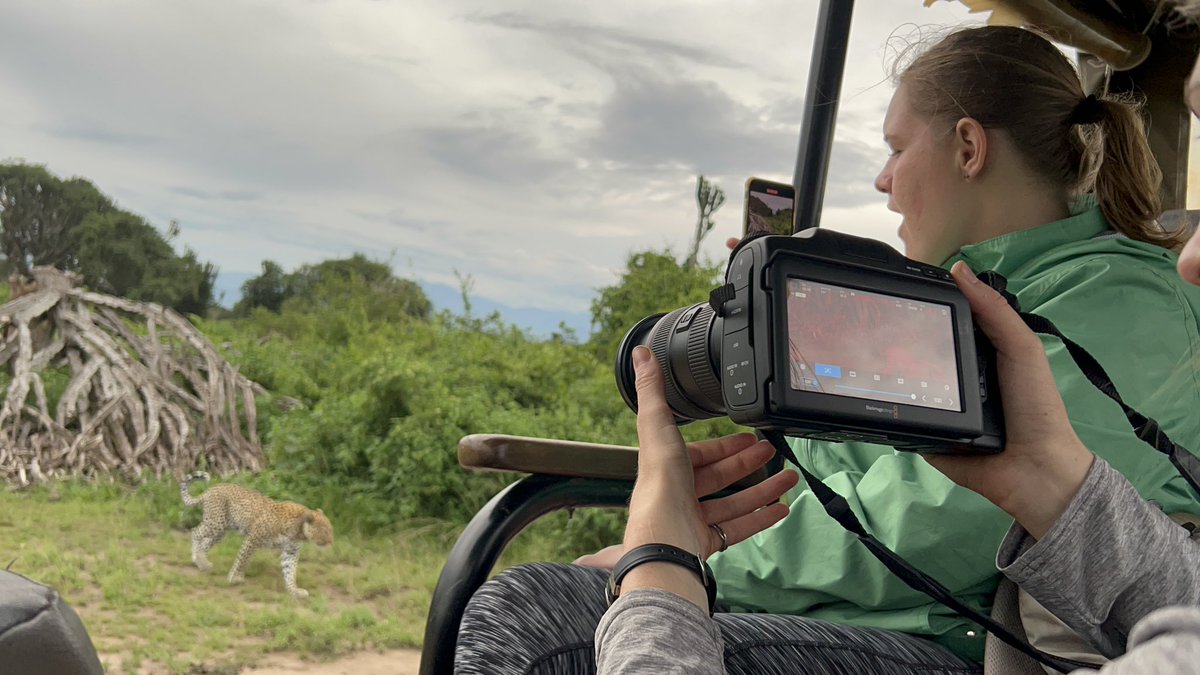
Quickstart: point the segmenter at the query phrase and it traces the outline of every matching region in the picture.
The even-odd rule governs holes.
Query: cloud
[[[713,50],[710,45],[698,46],[650,36],[638,31],[607,25],[578,23],[573,21],[510,11],[491,15],[473,14],[467,18],[472,22],[509,29],[536,33],[562,47],[569,47],[581,54],[605,54],[628,61],[659,63],[664,59],[675,59],[702,65],[741,69],[747,65]],[[596,59],[602,63],[607,59]]]
[[[85,0],[10,3],[0,24],[0,131],[7,155],[44,163],[59,174],[87,176],[125,207],[159,224],[179,220],[181,241],[229,274],[257,274],[262,258],[274,259],[287,267],[357,252],[392,261],[400,273],[456,287],[455,269],[475,275],[477,295],[513,305],[584,311],[596,288],[613,283],[630,250],[684,248],[693,232],[695,175],[703,172],[726,190],[729,199],[702,250],[713,259],[724,259],[723,238],[739,232],[742,183],[750,174],[789,181],[795,160],[815,1],[759,0],[696,5],[668,0],[626,0],[570,5],[533,0],[509,0],[502,13],[480,0],[294,2],[290,0],[235,0],[214,4],[127,0],[122,12]],[[884,153],[879,128],[890,87],[881,87],[883,42],[896,24],[948,14],[948,9],[923,10],[918,3],[882,3],[857,14],[826,195],[826,222],[886,236],[895,225],[871,185]]]
[[[260,191],[241,189],[229,189],[210,191],[184,186],[174,186],[169,188],[172,193],[201,200],[221,200],[239,202],[257,201],[264,197],[264,193]]]
[[[518,127],[463,125],[426,129],[417,134],[432,157],[467,180],[483,179],[508,183],[523,182],[540,182],[571,168],[574,162],[554,158],[539,150],[537,136]]]
[[[614,93],[600,110],[601,127],[589,149],[597,156],[644,169],[680,165],[696,170],[736,175],[756,166],[772,166],[786,160],[792,140],[786,133],[765,131],[761,127],[752,108],[736,103],[729,94],[713,83],[674,79],[642,73],[617,83]]]
[[[103,128],[86,123],[75,125],[64,123],[44,129],[47,134],[56,138],[114,145],[145,145],[160,142],[160,138],[155,136],[130,132],[124,132],[109,128]]]
[[[882,167],[886,154],[878,144],[873,145],[851,140],[835,140],[834,148],[829,164],[826,182],[825,204],[827,208],[851,207],[883,200],[874,187],[874,181]]]

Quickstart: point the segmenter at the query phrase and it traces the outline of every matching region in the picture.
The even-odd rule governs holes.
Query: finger
[[[705,496],[722,489],[751,474],[767,463],[774,455],[774,449],[766,440],[751,445],[736,454],[707,465],[695,468],[694,473],[695,492],[699,496]]]
[[[593,554],[581,556],[572,562],[576,565],[611,570],[614,565],[624,555],[624,548],[622,544],[608,546]]]
[[[733,237],[731,237],[726,239],[726,246],[731,250],[735,249],[739,243],[741,239]]]
[[[783,519],[789,513],[789,507],[781,502],[777,502],[751,513],[731,521],[719,523],[725,533],[727,546],[732,546],[766,529]],[[721,548],[720,536],[710,527],[708,532],[713,539],[713,545],[711,550],[716,551]]]
[[[743,432],[714,439],[709,439],[688,444],[693,466],[699,467],[714,463],[720,460],[737,454],[758,441],[757,437],[753,433]]]
[[[966,455],[958,453],[929,453],[920,455],[924,460],[955,483],[964,487],[971,488],[975,478],[983,472],[989,471],[996,472],[994,455],[978,456]]]
[[[637,429],[640,448],[644,459],[655,459],[663,456],[664,451],[669,457],[671,448],[684,449],[683,441],[666,400],[661,371],[658,363],[648,348],[639,346],[634,349],[632,355],[636,374],[635,384],[638,398]]]
[[[961,291],[969,302],[976,322],[999,351],[1006,352],[1030,348],[1033,342],[1040,342],[1000,293],[980,281],[965,262],[959,261],[952,268],[951,273]]]
[[[739,518],[778,501],[781,496],[798,484],[799,476],[795,471],[784,470],[756,484],[727,497],[701,502],[701,513],[706,523],[721,523]]]

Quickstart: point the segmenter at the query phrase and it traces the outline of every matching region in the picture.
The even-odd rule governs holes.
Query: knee
[[[505,617],[516,615],[530,617],[549,618],[569,608],[575,611],[583,607],[598,606],[603,614],[605,573],[591,568],[555,563],[533,563],[509,568],[481,586],[472,597],[464,613],[464,626],[469,620],[486,622],[505,621]]]
[[[510,568],[481,586],[468,603],[462,618],[456,652],[460,673],[464,664],[494,664],[501,653],[505,660],[523,659],[536,664],[548,654],[559,654],[585,660],[591,659],[594,631],[606,607],[603,588],[608,574],[599,570],[564,564],[536,563]]]

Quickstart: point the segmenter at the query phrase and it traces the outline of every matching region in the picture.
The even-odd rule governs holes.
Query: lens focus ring
[[[694,379],[697,387],[707,401],[719,403],[723,401],[722,391],[709,355],[709,330],[690,330],[688,334],[687,347],[687,358],[689,372]],[[714,312],[711,306],[703,304],[693,319],[693,327],[710,326]],[[724,410],[718,409],[709,413],[722,414]]]
[[[676,416],[687,420],[706,419],[714,415],[694,405],[681,389],[680,384],[670,363],[670,341],[682,314],[692,307],[683,307],[671,312],[658,322],[654,328],[651,340],[651,350],[658,361],[663,375],[665,393],[668,405]]]

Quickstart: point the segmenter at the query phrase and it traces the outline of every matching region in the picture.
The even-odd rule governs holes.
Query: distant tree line
[[[165,305],[183,313],[202,314],[212,307],[217,269],[212,263],[201,261],[190,247],[177,254],[173,243],[180,230],[173,221],[164,233],[140,216],[120,208],[87,179],[77,177],[64,180],[49,172],[44,166],[19,162],[0,163],[0,270],[5,276],[14,271],[27,274],[32,266],[45,265],[82,274],[86,287],[108,294]]]
[[[174,245],[180,231],[177,223],[171,222],[164,233],[140,216],[121,208],[86,178],[61,179],[41,165],[7,161],[0,166],[0,280],[15,271],[27,275],[31,267],[44,265],[82,274],[86,287],[107,294],[164,305],[186,314],[206,315],[218,309],[214,295],[217,266],[200,260],[190,247],[178,253]],[[234,306],[233,315],[247,317],[257,308],[277,313],[287,306],[306,311],[360,301],[372,318],[387,319],[401,316],[428,319],[433,307],[417,282],[394,276],[390,264],[359,255],[300,266],[289,274],[275,261],[263,260],[261,274],[243,283],[241,300]]]
[[[371,319],[394,319],[402,317],[429,319],[433,306],[418,283],[395,276],[389,263],[372,260],[360,253],[349,257],[302,265],[289,274],[275,261],[263,260],[261,274],[244,282],[241,288],[241,298],[234,307],[233,314],[242,317],[249,316],[257,309],[278,313],[287,308],[303,311],[314,311],[346,304],[360,298],[368,299]]]
[[[185,313],[204,315],[215,309],[214,288],[217,268],[186,246],[180,254],[173,245],[180,228],[173,221],[163,233],[140,216],[122,209],[86,178],[61,179],[36,163],[8,162],[0,165],[0,275],[15,271],[27,273],[32,266],[46,265],[83,274],[85,285],[98,291],[135,300],[155,302]],[[233,316],[247,317],[259,310],[278,314],[287,307],[304,313],[347,304],[361,306],[367,319],[430,318],[433,306],[417,282],[394,275],[390,263],[358,255],[303,265],[288,273],[277,261],[263,260],[260,274],[244,282]],[[724,200],[724,192],[699,175],[697,193],[699,223],[682,261],[667,250],[630,252],[617,284],[600,289],[592,304],[593,333],[589,342],[596,352],[607,358],[622,336],[638,319],[700,300],[719,278],[723,266],[698,262],[699,243],[712,228],[712,214]]]

